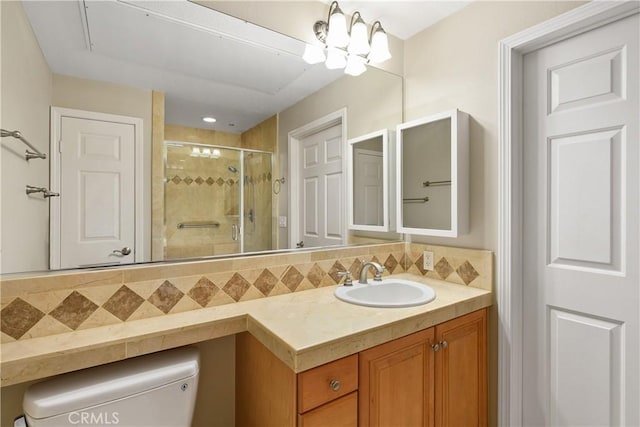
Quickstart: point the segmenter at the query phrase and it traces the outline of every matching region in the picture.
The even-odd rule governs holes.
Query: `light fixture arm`
[[[361,15],[359,11],[357,11],[352,15],[351,22],[349,28],[349,33],[351,33],[351,31],[355,22],[359,19],[362,20],[362,19]]]
[[[317,39],[322,42],[326,44],[326,40],[328,35],[329,29],[329,24],[330,18],[334,10],[339,8],[338,1],[334,0],[331,4],[329,8],[328,15],[326,21],[321,21],[323,20],[316,21],[313,27],[314,33]]]
[[[379,20],[377,21],[376,21],[372,24],[370,33],[369,38],[369,43],[373,42],[372,41],[373,35],[377,29],[376,30],[376,26],[379,27],[384,33],[384,30]]]

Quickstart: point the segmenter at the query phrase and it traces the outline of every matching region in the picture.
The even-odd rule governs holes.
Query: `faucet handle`
[[[343,276],[345,277],[344,286],[352,286],[353,282],[352,281],[351,272],[347,270],[348,271],[341,271],[336,274],[339,274],[337,275],[342,277]]]
[[[384,265],[383,267],[382,265],[379,270],[377,268],[374,275],[374,281],[382,281],[382,274],[384,273],[385,269]]]

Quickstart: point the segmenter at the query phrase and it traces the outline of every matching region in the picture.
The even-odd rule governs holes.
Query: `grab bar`
[[[25,154],[25,158],[27,161],[34,158],[46,159],[47,155],[41,152],[32,145],[29,141],[25,139],[19,131],[9,131],[4,129],[0,129],[0,137],[12,137],[18,139],[28,146],[32,151],[26,150]]]
[[[425,203],[429,201],[429,197],[426,197],[422,198],[405,198],[404,197],[403,202],[416,202]]]
[[[445,185],[449,185],[451,184],[451,180],[446,180],[442,181],[427,181],[423,182],[423,186],[427,187],[432,186]]]
[[[218,228],[220,225],[220,223],[215,221],[195,221],[191,222],[188,222],[178,223],[177,226],[178,229],[193,228]]]

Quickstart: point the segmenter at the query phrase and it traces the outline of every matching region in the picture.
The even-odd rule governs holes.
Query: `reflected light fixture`
[[[207,123],[215,123],[216,121],[216,119],[212,117],[208,116],[204,117],[203,116],[202,120]]]
[[[371,33],[367,37],[367,26],[360,13],[356,11],[352,16],[349,30],[347,30],[346,18],[339,6],[337,1],[333,1],[330,6],[327,21],[318,21],[313,25],[314,34],[321,44],[306,44],[302,59],[310,64],[325,62],[326,67],[330,69],[344,69],[345,73],[354,76],[360,75],[367,70],[366,65],[380,63],[392,58],[389,49],[387,35],[379,21],[375,21],[371,28]]]

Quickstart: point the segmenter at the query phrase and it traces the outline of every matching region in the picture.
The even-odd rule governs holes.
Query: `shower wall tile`
[[[29,281],[25,278],[3,280],[2,287],[13,290],[9,297],[3,295],[1,317],[2,342],[27,339],[160,316],[312,289],[342,283],[344,278],[337,274],[348,269],[356,280],[362,267],[362,260],[379,262],[385,266],[384,275],[408,272],[451,282],[490,290],[492,286],[493,257],[491,252],[487,251],[414,244],[406,244],[401,242],[281,254],[270,254],[184,263],[137,266],[119,269],[119,283],[105,284],[104,276],[91,276],[84,272],[78,273],[79,279],[70,273],[52,274]],[[435,271],[424,271],[421,267],[423,250],[434,251]],[[100,279],[94,283],[86,277]]]

